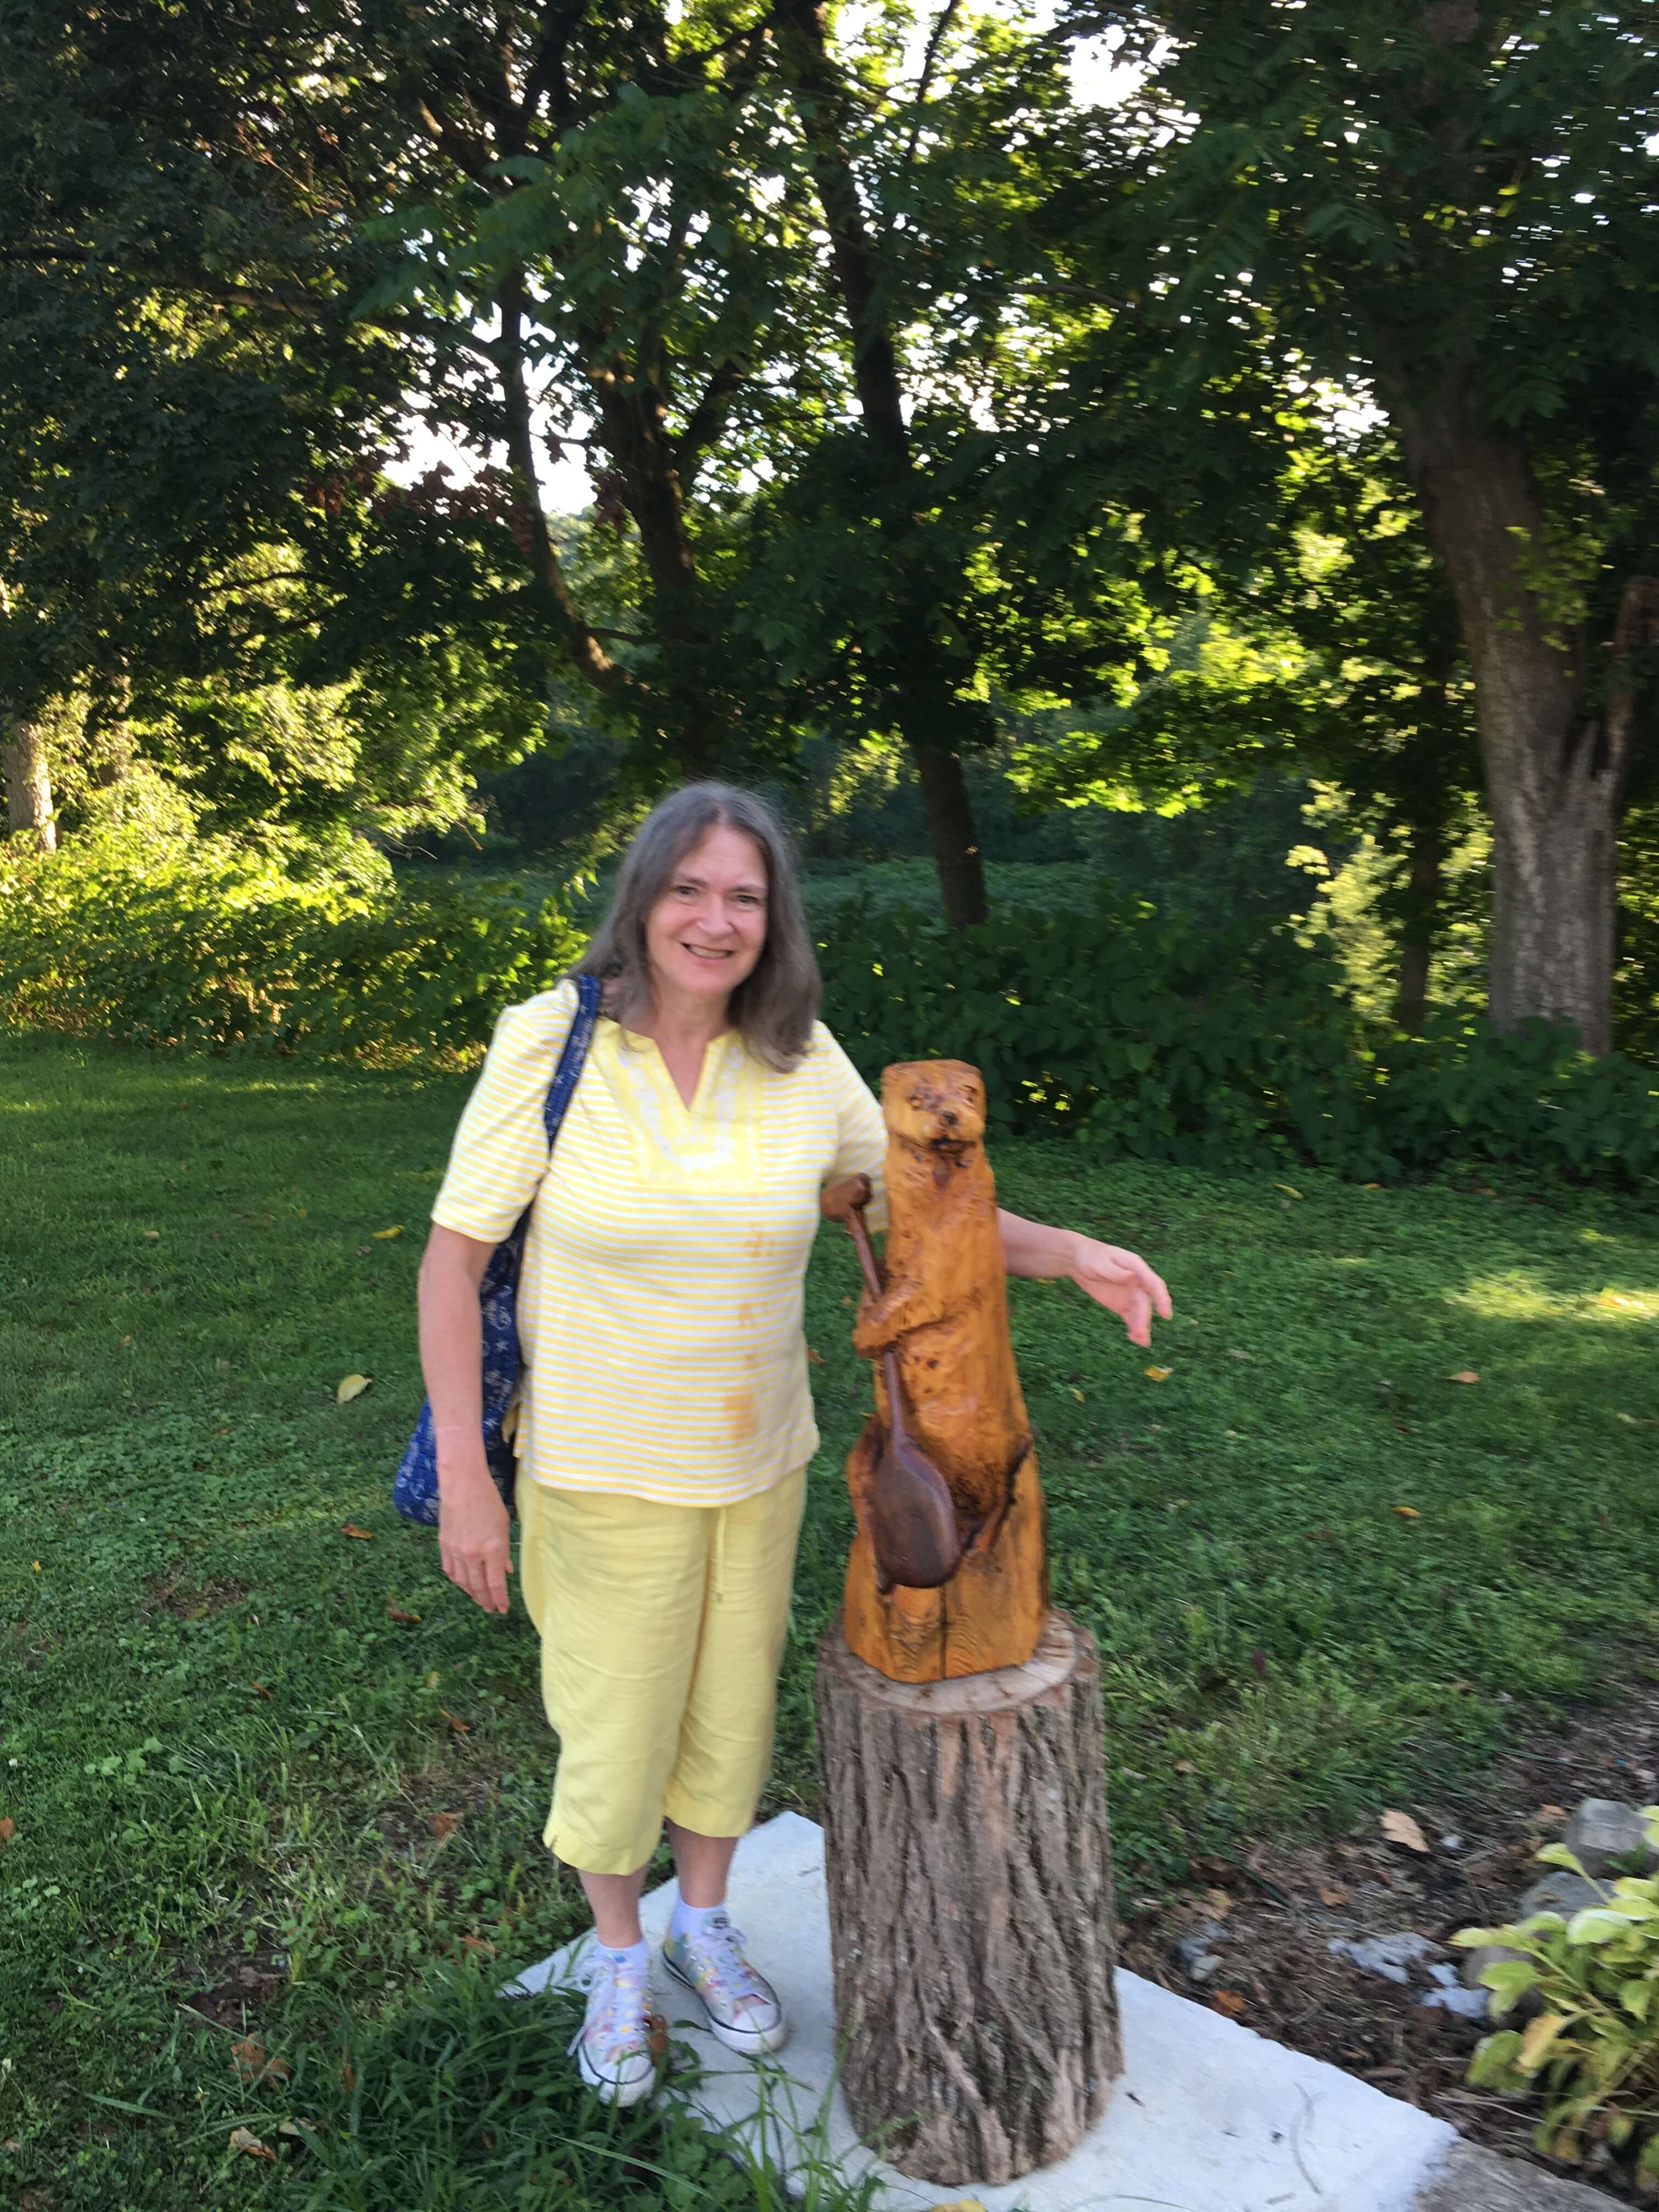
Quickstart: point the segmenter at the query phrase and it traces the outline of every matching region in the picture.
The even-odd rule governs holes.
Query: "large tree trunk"
[[[1610,1045],[1618,823],[1636,729],[1634,657],[1655,632],[1654,587],[1648,579],[1632,580],[1613,642],[1612,667],[1598,671],[1586,625],[1553,598],[1545,510],[1523,449],[1484,422],[1455,379],[1431,398],[1396,399],[1393,410],[1432,542],[1449,578],[1474,678],[1476,708],[1493,830],[1493,893],[1489,1008],[1495,1025],[1506,1030],[1534,1016],[1574,1025],[1586,1049],[1603,1053]]]
[[[1097,1654],[1089,1633],[1056,1612],[1030,1662],[951,1681],[896,1684],[850,1654],[838,1622],[819,1645],[817,1705],[841,2083],[855,2125],[902,2172],[946,2185],[1006,2183],[1066,2154],[1100,2117],[1121,2063],[1114,1978],[1115,1930]]]
[[[13,720],[9,725],[10,734],[0,747],[4,763],[9,828],[13,836],[21,833],[31,837],[39,852],[54,853],[58,842],[50,773],[43,733],[37,723]]]
[[[845,149],[855,121],[847,90],[829,49],[823,9],[818,0],[781,0],[775,14],[779,55],[795,94],[811,168],[830,243],[832,264],[849,329],[855,389],[866,434],[900,495],[890,502],[891,527],[903,528],[909,504],[903,494],[913,469],[896,353],[880,295],[877,254],[866,224],[854,174]],[[932,630],[932,608],[912,607],[891,684],[900,728],[916,761],[947,923],[952,929],[982,921],[988,912],[982,858],[973,823],[972,805],[960,758],[944,737],[951,715],[951,684]]]

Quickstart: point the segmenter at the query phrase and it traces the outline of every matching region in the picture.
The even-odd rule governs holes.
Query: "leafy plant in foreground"
[[[1522,2029],[1504,2028],[1481,2039],[1468,2075],[1475,2085],[1508,2094],[1542,2090],[1547,2102],[1534,2136],[1538,2148],[1558,2159],[1577,2163],[1597,2144],[1620,2154],[1636,2150],[1635,2173],[1648,2191],[1659,2193],[1659,1878],[1626,1876],[1601,1886],[1604,1901],[1567,1916],[1547,1910],[1511,1926],[1463,1929],[1452,1940],[1463,1948],[1499,1944],[1510,1954],[1484,1967],[1480,1978],[1493,1993],[1491,2012],[1498,2018],[1527,1996],[1539,2007]],[[1537,1857],[1589,1880],[1577,1856],[1559,1843],[1545,1848]],[[1659,1850],[1658,1805],[1644,1809],[1648,1841]]]

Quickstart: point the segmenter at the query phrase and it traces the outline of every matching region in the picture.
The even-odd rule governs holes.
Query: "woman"
[[[720,2040],[750,2055],[778,2048],[787,2030],[775,1990],[749,1961],[724,1910],[728,1867],[765,1782],[806,1465],[817,1448],[802,1334],[803,1280],[824,1184],[860,1172],[872,1182],[872,1226],[880,1227],[885,1128],[876,1102],[816,1014],[818,978],[784,831],[761,801],[731,787],[702,782],[668,797],[650,814],[624,859],[611,908],[578,970],[605,979],[606,1007],[549,1162],[542,1104],[576,1004],[572,981],[505,1012],[459,1125],[421,1272],[421,1351],[436,1425],[443,1571],[488,1612],[508,1609],[509,1519],[489,1476],[480,1439],[478,1282],[491,1251],[533,1198],[518,1304],[526,1373],[518,1437],[520,1575],[541,1642],[544,1700],[561,1750],[545,1843],[578,1871],[595,1920],[586,2019],[574,2045],[583,2079],[605,2100],[630,2104],[650,2091],[649,1960],[638,1911],[645,1871],[666,1819],[680,1888],[663,1960],[698,1996]],[[1170,1312],[1164,1283],[1133,1254],[1002,1214],[1010,1272],[1075,1279],[1146,1345],[1152,1311]]]

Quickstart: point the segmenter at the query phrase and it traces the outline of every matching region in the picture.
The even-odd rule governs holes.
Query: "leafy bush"
[[[1490,2011],[1499,2018],[1525,1996],[1537,2008],[1523,2029],[1504,2029],[1483,2038],[1470,2064],[1469,2080],[1504,2094],[1543,2090],[1547,2104],[1534,2136],[1539,2148],[1559,2159],[1577,2163],[1597,2144],[1633,2156],[1638,2182],[1659,2193],[1659,1879],[1626,1877],[1599,1887],[1605,1901],[1571,1915],[1543,1911],[1513,1926],[1463,1929],[1453,1940],[1463,1948],[1499,1945],[1514,1954],[1484,1967],[1480,1979],[1493,1991]],[[1586,1874],[1577,1857],[1563,1844],[1553,1844],[1537,1854],[1540,1861]],[[1643,1814],[1649,1841],[1659,1849],[1659,1806]]]
[[[1454,1162],[1506,1161],[1632,1183],[1659,1171],[1659,1076],[1618,1054],[1594,1061],[1542,1024],[1499,1038],[1475,1017],[1445,1017],[1419,1038],[1365,1023],[1346,996],[1334,950],[1261,923],[1223,938],[1105,897],[1091,912],[1012,907],[980,927],[951,934],[915,912],[844,906],[819,929],[827,1019],[869,1079],[890,1060],[937,1055],[969,1059],[985,1073],[994,1127],[1006,1133],[1075,1133],[1096,1158],[1129,1156],[1230,1170],[1310,1161],[1367,1181],[1431,1170]],[[151,838],[119,827],[81,838],[54,857],[0,849],[0,1019],[163,1045],[396,1058],[470,1057],[487,1041],[501,1006],[545,988],[579,952],[584,933],[556,902],[511,886],[452,881],[429,896],[399,890],[386,861],[357,838],[316,844]]]
[[[1223,1170],[1307,1159],[1363,1179],[1389,1178],[1464,1161],[1516,1161],[1591,1178],[1636,1182],[1659,1170],[1659,1076],[1617,1054],[1594,1060],[1543,1024],[1498,1037],[1476,1016],[1445,1016],[1420,1037],[1365,1024],[1346,999],[1332,947],[1300,945],[1288,929],[1255,929],[1219,938],[1105,900],[1092,915],[1012,911],[951,937],[918,915],[844,909],[820,942],[828,1020],[867,1079],[891,1060],[939,1055],[969,1059],[985,1073],[994,1127],[1018,1134],[1075,1132],[1097,1157],[1133,1156]]]
[[[385,860],[356,838],[342,839],[335,850],[219,840],[161,844],[119,831],[80,840],[52,857],[0,850],[0,1015],[12,1023],[198,1048],[320,1052],[377,1060],[465,1054],[487,1041],[501,1006],[544,988],[576,954],[582,939],[550,904],[531,904],[500,885],[418,899],[400,895]]]

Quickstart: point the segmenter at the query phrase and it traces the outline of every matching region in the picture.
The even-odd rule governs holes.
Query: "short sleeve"
[[[531,1201],[547,1170],[550,1156],[544,1115],[546,1096],[577,1006],[575,987],[568,981],[520,1006],[505,1009],[500,1017],[483,1067],[458,1125],[444,1180],[432,1209],[433,1222],[482,1243],[496,1243],[507,1235]]]
[[[887,1223],[884,1168],[887,1147],[887,1132],[882,1111],[872,1092],[832,1035],[820,1024],[816,1033],[823,1053],[836,1115],[837,1146],[834,1165],[827,1182],[833,1182],[860,1173],[870,1179],[872,1200],[865,1213],[867,1224],[872,1231],[884,1231]]]

